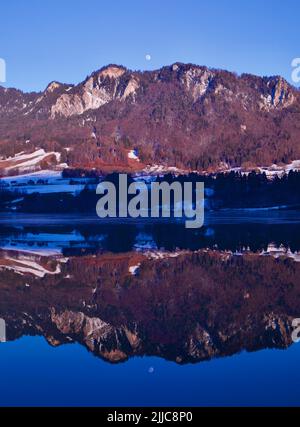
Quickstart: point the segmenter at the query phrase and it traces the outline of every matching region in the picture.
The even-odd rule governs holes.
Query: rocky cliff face
[[[82,84],[79,87],[70,89],[69,93],[60,95],[55,103],[51,108],[51,118],[54,119],[56,115],[60,115],[64,117],[68,117],[76,115],[80,115],[89,110],[97,110],[102,106],[114,100],[121,100],[125,101],[128,97],[132,96],[132,100],[134,100],[134,96],[139,86],[138,79],[131,75],[127,75],[122,80],[122,76],[126,75],[126,70],[120,67],[114,67],[112,66],[93,74]]]
[[[149,72],[134,72],[118,65],[110,65],[92,74],[77,86],[51,82],[44,92],[26,94],[14,89],[0,88],[0,147],[2,156],[12,155],[23,150],[29,151],[38,148],[61,151],[70,165],[90,167],[108,164],[126,164],[128,150],[136,149],[143,164],[159,164],[200,170],[217,167],[222,162],[234,167],[247,162],[257,165],[287,162],[300,158],[300,130],[299,126],[300,100],[299,92],[280,77],[259,77],[245,74],[240,76],[230,72],[189,64],[176,63],[158,70]]]

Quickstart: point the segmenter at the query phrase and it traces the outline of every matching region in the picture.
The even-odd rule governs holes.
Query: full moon
[[[148,53],[145,57],[147,61],[150,61],[151,59],[151,55],[149,54]]]

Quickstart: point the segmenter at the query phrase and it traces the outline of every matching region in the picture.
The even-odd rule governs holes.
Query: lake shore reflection
[[[29,232],[23,230],[23,241],[17,231],[5,233],[1,229],[1,238],[7,241],[0,251],[0,315],[7,323],[7,340],[14,340],[24,335],[43,335],[52,346],[75,342],[79,343],[96,355],[110,362],[120,362],[137,355],[157,356],[180,363],[194,363],[237,353],[243,350],[252,351],[267,348],[286,348],[292,344],[292,320],[300,314],[299,254],[286,247],[268,243],[266,248],[252,252],[245,244],[243,250],[221,250],[213,244],[195,250],[187,249],[166,250],[153,245],[150,235],[139,230],[131,240],[132,250],[117,253],[101,248],[87,250],[84,238],[76,241],[78,254],[68,255],[68,246],[61,246],[67,234],[34,230],[31,248],[26,240]],[[48,240],[48,246],[38,245],[39,239]],[[106,241],[97,234],[98,242]]]

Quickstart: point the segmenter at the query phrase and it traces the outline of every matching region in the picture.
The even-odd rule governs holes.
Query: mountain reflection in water
[[[39,222],[21,221],[2,222],[0,229],[0,316],[6,321],[8,342],[26,335],[43,335],[52,346],[77,342],[106,361],[117,363],[137,355],[156,356],[182,364],[193,363],[238,353],[244,350],[253,351],[268,348],[288,348],[292,343],[292,320],[300,316],[300,222],[277,218],[267,223],[259,221],[212,221],[200,230],[186,230],[182,224],[106,224],[81,222],[59,223],[44,220]]]

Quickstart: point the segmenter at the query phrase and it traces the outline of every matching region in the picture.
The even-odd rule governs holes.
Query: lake
[[[0,344],[1,381],[0,390],[1,405],[147,406],[278,405],[299,405],[298,389],[300,385],[299,363],[300,345],[292,341],[293,320],[300,317],[300,211],[278,211],[232,210],[207,213],[204,227],[198,230],[187,230],[182,222],[117,220],[103,221],[91,215],[37,215],[5,213],[0,215],[0,316],[5,322],[5,341]]]

